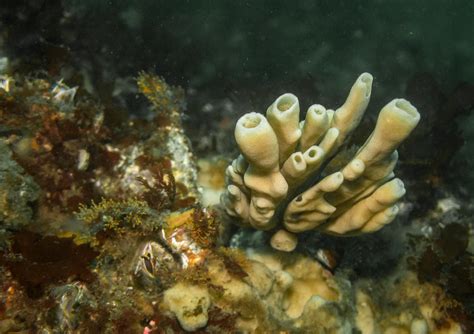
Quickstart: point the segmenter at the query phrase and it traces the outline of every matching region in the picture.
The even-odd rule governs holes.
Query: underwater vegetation
[[[416,240],[417,246],[422,248],[419,258],[415,258],[409,259],[415,267],[418,278],[421,282],[436,282],[448,291],[460,301],[468,301],[474,293],[474,257],[468,252],[469,234],[468,227],[462,224],[456,223],[452,223],[439,229],[432,240]]]
[[[118,201],[103,199],[97,204],[93,202],[90,207],[80,205],[76,218],[81,221],[90,226],[95,225],[94,229],[100,230],[99,229],[116,233],[123,233],[127,228],[132,229],[140,228],[144,229],[145,221],[152,213],[150,212],[148,204],[144,201],[142,201],[131,198],[123,201]],[[150,231],[153,231],[153,225],[150,226]]]
[[[92,282],[95,278],[89,267],[90,263],[99,253],[87,244],[76,245],[71,238],[60,238],[53,236],[44,236],[27,231],[17,232],[11,240],[11,254],[5,254],[2,250],[2,263],[10,270],[12,277],[20,283],[25,289],[28,296],[34,299],[42,296],[46,286],[61,283],[71,279],[87,283]]]

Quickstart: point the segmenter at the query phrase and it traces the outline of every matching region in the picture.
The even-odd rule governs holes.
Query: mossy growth
[[[182,88],[169,85],[163,78],[146,72],[140,72],[137,80],[137,84],[140,92],[145,95],[152,104],[159,117],[162,118],[168,119],[171,124],[179,123],[181,112],[185,109],[184,98],[184,92]]]
[[[98,203],[93,202],[88,206],[81,204],[77,213],[76,211],[76,218],[85,223],[97,227],[101,229],[115,232],[120,234],[124,233],[127,229],[136,229],[144,231],[152,231],[161,227],[162,224],[157,224],[157,220],[155,219],[156,213],[150,208],[146,202],[135,198],[131,198],[123,200],[103,199]]]
[[[223,287],[219,285],[213,284],[209,274],[208,267],[204,264],[197,265],[191,266],[181,271],[177,271],[171,272],[169,276],[165,280],[165,286],[170,287],[176,284],[176,282],[180,282],[195,286],[199,286],[206,287],[213,298],[213,299],[218,300],[222,298],[225,291]]]
[[[226,269],[231,275],[237,278],[242,279],[248,276],[246,270],[249,266],[249,261],[244,252],[240,249],[236,248],[220,247],[215,254],[221,258]]]

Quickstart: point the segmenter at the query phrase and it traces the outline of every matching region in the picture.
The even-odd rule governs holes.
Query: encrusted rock
[[[33,178],[24,172],[23,168],[14,161],[10,150],[6,143],[0,139],[0,219],[3,223],[0,229],[7,226],[11,229],[17,229],[28,224],[30,222],[33,213],[31,205],[39,196],[39,186],[34,182]]]

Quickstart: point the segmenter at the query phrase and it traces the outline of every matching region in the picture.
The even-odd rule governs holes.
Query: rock
[[[5,225],[0,228],[5,227],[16,230],[28,224],[33,216],[33,212],[31,203],[37,200],[39,193],[39,187],[34,181],[32,177],[25,173],[22,167],[13,160],[11,151],[4,141],[0,139],[0,220]]]

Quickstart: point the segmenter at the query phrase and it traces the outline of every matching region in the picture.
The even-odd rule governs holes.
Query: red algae
[[[88,245],[76,245],[71,238],[59,238],[52,236],[43,236],[30,232],[23,231],[17,233],[13,236],[11,253],[7,254],[3,254],[1,261],[11,272],[14,279],[24,286],[30,297],[41,297],[46,286],[57,284],[71,280],[77,280],[89,283],[93,281],[95,277],[91,270],[91,264],[99,253]]]

